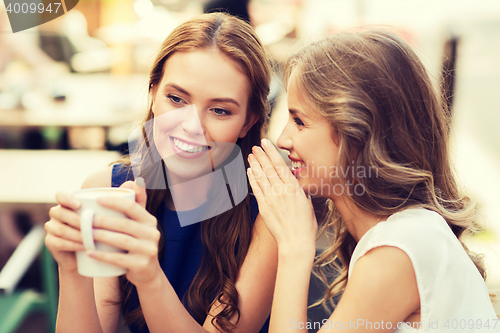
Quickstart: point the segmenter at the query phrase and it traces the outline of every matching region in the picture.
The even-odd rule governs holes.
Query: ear
[[[151,97],[151,109],[153,112],[154,115],[154,104],[158,88],[158,84],[152,84],[151,89],[150,87]]]
[[[244,138],[247,134],[248,132],[257,121],[259,116],[254,113],[251,113],[247,119],[244,125],[239,134],[239,138]]]

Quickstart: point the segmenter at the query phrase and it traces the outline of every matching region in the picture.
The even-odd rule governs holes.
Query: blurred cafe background
[[[458,176],[466,190],[477,202],[482,230],[467,238],[467,244],[473,250],[484,254],[488,272],[487,284],[492,293],[500,291],[500,134],[500,106],[496,99],[500,86],[500,2],[496,0],[135,0],[80,0],[76,7],[57,19],[24,31],[12,33],[4,2],[0,4],[0,332],[48,332],[52,330],[57,298],[57,275],[54,263],[43,247],[43,223],[48,220],[48,209],[55,204],[55,193],[62,190],[70,192],[77,190],[89,174],[105,167],[127,152],[128,137],[146,112],[148,72],[163,39],[180,23],[204,12],[221,8],[250,21],[268,50],[275,68],[270,98],[272,109],[268,136],[273,142],[277,139],[288,117],[279,68],[289,53],[306,43],[346,28],[367,24],[392,25],[416,50],[433,78],[436,85],[448,98],[452,113],[453,155]],[[311,302],[322,293],[321,285],[313,279],[311,285]],[[312,308],[310,314],[311,321],[329,316],[324,310]],[[326,245],[324,240],[319,240],[318,249]],[[495,310],[500,314],[499,301]]]

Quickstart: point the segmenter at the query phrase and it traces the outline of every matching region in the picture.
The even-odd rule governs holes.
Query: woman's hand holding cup
[[[103,197],[98,199],[98,203],[102,206],[124,214],[126,217],[97,216],[94,220],[94,226],[99,229],[94,230],[94,239],[125,251],[125,252],[90,251],[88,255],[97,260],[125,268],[127,270],[126,277],[134,285],[146,284],[154,280],[162,271],[158,259],[158,245],[160,237],[156,218],[145,209],[146,197],[146,189],[136,184],[144,185],[143,181],[125,182],[120,188],[129,188],[134,190],[136,194],[136,202],[115,197]]]
[[[85,251],[82,241],[82,237],[80,231],[80,217],[76,212],[81,206],[80,201],[73,197],[69,193],[63,192],[56,193],[56,200],[59,205],[51,208],[49,212],[50,219],[45,225],[46,236],[45,241],[46,246],[57,262],[60,270],[72,271],[76,272],[77,267],[75,251]]]
[[[68,271],[79,271],[82,276],[116,276],[126,273],[129,281],[135,284],[151,281],[161,270],[158,260],[158,245],[160,234],[157,228],[157,222],[155,217],[145,210],[146,198],[147,198],[143,179],[139,178],[136,182],[126,182],[119,188],[99,188],[79,190],[72,195],[62,192],[57,194],[56,199],[59,205],[51,209],[50,214],[51,219],[45,224],[46,235],[46,244],[61,269]]]

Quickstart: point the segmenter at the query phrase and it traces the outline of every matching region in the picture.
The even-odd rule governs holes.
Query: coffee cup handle
[[[94,211],[91,209],[87,209],[82,212],[80,219],[81,220],[80,225],[81,232],[82,236],[83,244],[86,250],[94,250],[96,249],[93,237],[93,225]]]

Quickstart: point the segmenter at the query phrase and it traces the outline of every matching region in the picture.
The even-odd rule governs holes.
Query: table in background
[[[91,174],[105,168],[111,163],[119,159],[120,155],[116,152],[110,151],[64,150],[0,150],[0,210],[17,210],[21,209],[36,214],[47,214],[49,208],[55,204],[55,194],[59,191],[73,192],[80,189],[85,179]]]
[[[76,134],[85,129],[94,128],[101,128],[103,134],[97,135],[93,132],[84,132],[94,137],[101,137],[105,141],[115,146],[127,141],[128,134],[142,119],[147,109],[148,79],[145,74],[122,75],[100,74],[71,74],[53,83],[62,88],[66,97],[64,101],[55,101],[42,91],[26,93],[25,98],[32,102],[26,102],[28,109],[0,109],[0,130],[9,131],[15,133],[23,133],[51,128],[57,129],[56,133]],[[85,146],[71,145],[69,147],[98,149],[94,146]],[[11,148],[38,148],[38,147],[17,146],[18,139]],[[43,148],[64,148],[53,146],[47,146]],[[111,135],[111,129],[122,129],[115,131]]]
[[[81,127],[98,126],[107,127],[119,125],[137,119],[147,107],[147,76],[141,74],[131,75],[87,74],[72,74],[57,81],[57,85],[61,86],[67,97],[64,101],[54,101],[48,96],[39,93],[29,109],[0,110],[0,127],[33,127],[52,126]]]

